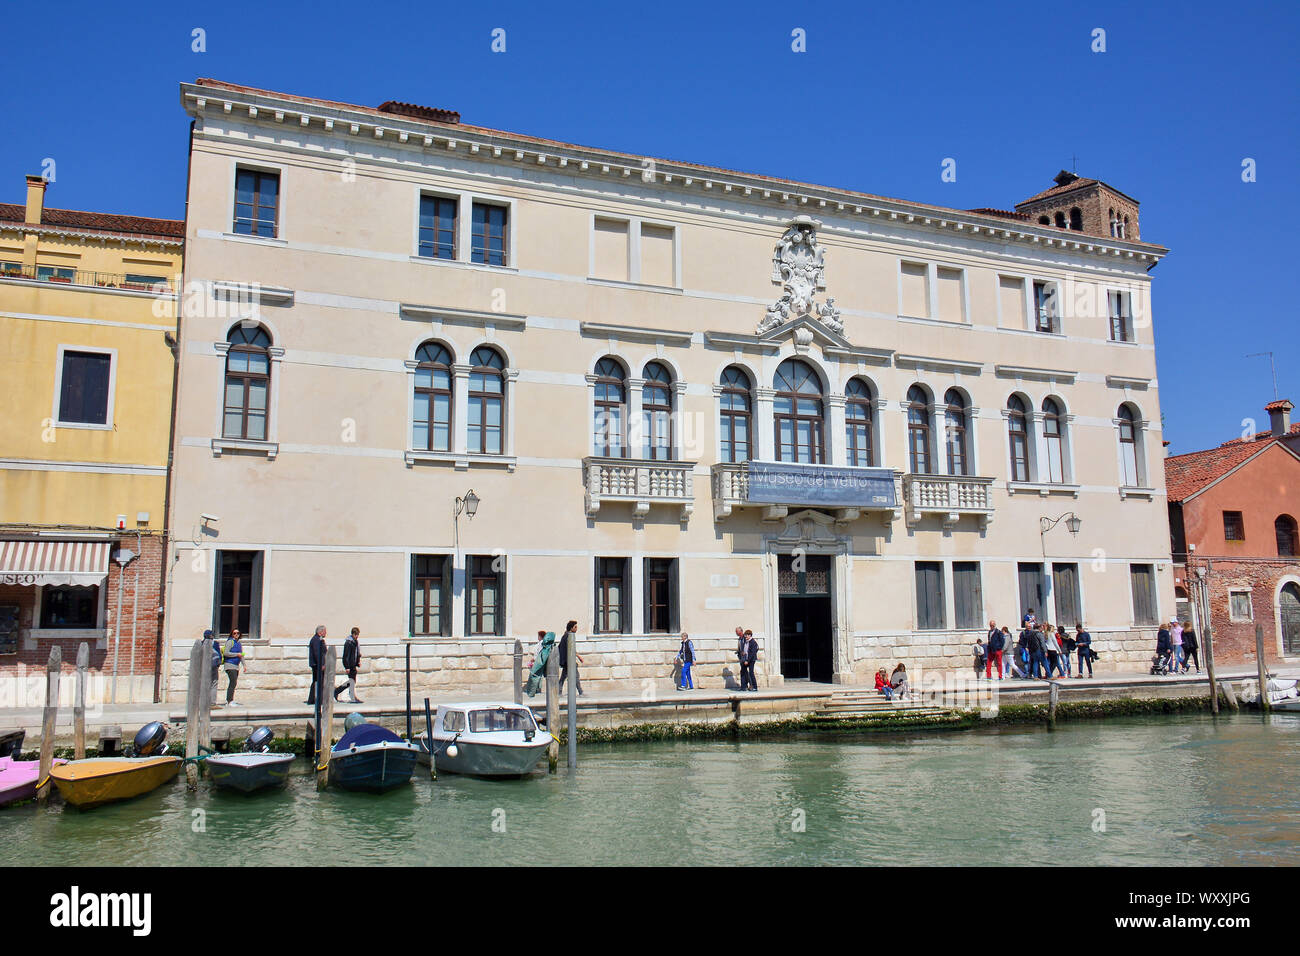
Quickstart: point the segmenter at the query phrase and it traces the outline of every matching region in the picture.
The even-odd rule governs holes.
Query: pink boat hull
[[[9,757],[0,757],[0,806],[19,801],[33,798],[36,793],[39,774],[39,760],[16,761]],[[65,763],[62,759],[54,763]]]

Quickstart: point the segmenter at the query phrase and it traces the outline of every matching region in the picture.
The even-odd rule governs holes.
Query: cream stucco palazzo
[[[666,683],[682,629],[696,640],[706,687],[734,678],[734,626],[752,627],[762,646],[760,681],[868,681],[878,667],[969,670],[971,644],[991,617],[1016,629],[1022,613],[1090,628],[1107,667],[1148,656],[1156,621],[1173,610],[1148,274],[1165,248],[996,210],[964,211],[559,143],[462,124],[455,113],[398,103],[358,107],[204,81],[182,85],[182,105],[193,118],[172,521],[176,533],[167,605],[173,698],[183,690],[182,659],[205,626],[247,634],[249,695],[302,694],[307,639],[318,622],[337,640],[358,625],[370,668],[361,685],[398,684],[405,643],[413,644],[417,689],[502,685],[513,641],[580,621],[585,683],[630,690]],[[1078,535],[1040,521],[1072,512],[1080,519]],[[478,509],[453,514],[472,488]]]

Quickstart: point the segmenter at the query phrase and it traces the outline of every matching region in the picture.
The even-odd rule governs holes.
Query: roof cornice
[[[23,223],[5,220],[0,222],[0,231],[23,234],[32,233],[39,235],[92,239],[122,243],[134,243],[144,245],[156,245],[161,247],[181,249],[184,245],[184,239],[104,230],[84,229],[73,227]]]
[[[547,167],[572,177],[632,179],[682,190],[769,204],[782,216],[814,211],[907,224],[980,238],[1040,245],[1077,253],[1156,263],[1170,250],[1147,242],[1061,235],[1056,229],[950,208],[682,162],[575,145],[486,128],[418,119],[347,104],[329,103],[272,92],[204,84],[181,83],[181,104],[193,117],[226,116],[271,127],[289,125],[422,151],[441,150],[472,158]]]

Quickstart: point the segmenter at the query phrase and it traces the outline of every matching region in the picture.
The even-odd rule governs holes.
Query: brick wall
[[[1258,624],[1262,630],[1266,662],[1278,663],[1285,659],[1278,653],[1281,643],[1278,631],[1275,598],[1279,583],[1285,577],[1300,578],[1300,559],[1280,559],[1273,561],[1236,561],[1214,559],[1211,581],[1211,618],[1216,666],[1253,664],[1257,661],[1255,628]],[[1230,593],[1237,590],[1249,590],[1251,595],[1252,619],[1247,621],[1232,620],[1230,614]]]

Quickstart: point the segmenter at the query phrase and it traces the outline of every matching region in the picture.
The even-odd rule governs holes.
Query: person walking
[[[238,705],[233,699],[237,682],[243,662],[243,656],[240,630],[234,629],[222,647],[221,651],[223,664],[227,677],[227,685],[226,702],[227,706]]]
[[[1012,638],[1008,626],[1003,626],[1001,630],[1003,638],[1003,678],[1010,678],[1016,652],[1012,644]]]
[[[1015,648],[1015,655],[1014,670],[1019,677],[1026,678],[1030,677],[1032,659],[1031,644],[1031,629],[1026,625],[1018,636]]]
[[[1005,645],[1003,632],[997,627],[994,620],[989,620],[989,630],[986,636],[986,679],[993,679],[993,669],[997,669],[999,679],[1003,678],[1003,653]]]
[[[1036,627],[1031,627],[1028,631],[1027,645],[1030,657],[1030,673],[1031,677],[1046,679],[1049,675],[1047,669],[1046,646],[1043,633]]]
[[[1170,624],[1171,646],[1172,658],[1171,673],[1185,672],[1185,660],[1183,652],[1183,626],[1176,618],[1172,618]]]
[[[1057,640],[1061,648],[1061,662],[1064,668],[1063,676],[1067,678],[1071,677],[1072,665],[1072,658],[1075,648],[1075,641],[1068,633],[1063,625],[1058,625],[1056,634]]]
[[[316,703],[317,691],[318,686],[323,680],[324,669],[328,648],[326,637],[327,631],[325,625],[318,625],[309,643],[308,661],[311,672],[311,682],[308,699],[305,703],[312,706]]]
[[[554,632],[538,631],[539,643],[529,667],[529,675],[526,680],[523,690],[529,697],[535,696],[542,687],[545,681],[549,658],[554,649],[555,639]]]
[[[352,627],[349,637],[345,640],[342,657],[342,663],[348,678],[345,683],[335,688],[333,697],[338,701],[339,693],[346,689],[349,693],[348,703],[365,703],[356,696],[356,679],[361,659],[361,653],[359,647],[359,627]]]
[[[216,637],[211,629],[206,629],[203,633],[203,639],[211,642],[210,669],[211,699],[213,706],[219,706],[218,700],[219,680],[222,659],[220,639]]]
[[[578,664],[585,663],[581,655],[576,653],[576,634],[578,623],[575,619],[566,623],[566,629],[559,642],[558,651],[561,670],[557,692],[562,693],[566,677],[568,676],[568,649],[570,640],[575,641],[575,657]],[[575,663],[574,676],[578,696],[584,695],[579,672]]]
[[[752,630],[745,630],[743,634],[744,640],[741,663],[741,673],[742,691],[758,692],[758,687],[755,674],[755,667],[759,654],[759,644],[753,636]]]
[[[693,664],[695,660],[695,648],[687,633],[683,632],[681,636],[681,645],[676,660],[680,665],[681,678],[677,690],[689,690],[694,689],[691,670]]]
[[[1050,679],[1053,675],[1053,671],[1060,671],[1060,656],[1061,650],[1051,623],[1044,622],[1040,629],[1041,637],[1043,641],[1047,661],[1046,678]]]
[[[1200,674],[1200,668],[1198,652],[1199,646],[1196,634],[1192,627],[1191,620],[1184,622],[1182,636],[1183,646],[1187,662],[1195,662],[1196,673]],[[1187,672],[1186,663],[1183,672]]]
[[[1083,678],[1083,670],[1086,663],[1089,679],[1093,676],[1091,644],[1092,640],[1090,635],[1083,627],[1082,623],[1076,623],[1075,645],[1078,653],[1078,669],[1077,678]]]

